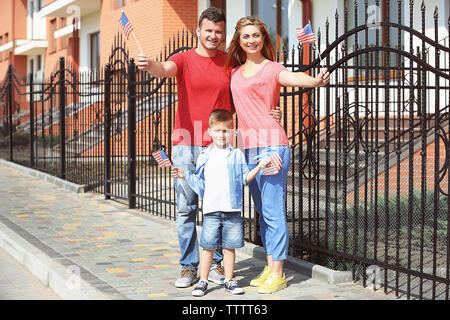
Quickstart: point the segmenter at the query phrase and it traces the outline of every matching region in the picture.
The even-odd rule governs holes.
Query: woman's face
[[[253,25],[249,25],[242,28],[240,32],[239,42],[241,47],[247,55],[251,54],[260,53],[263,47],[264,43],[264,37],[259,28]]]

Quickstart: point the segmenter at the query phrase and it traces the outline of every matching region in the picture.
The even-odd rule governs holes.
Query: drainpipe
[[[302,3],[302,28],[311,20],[311,0],[300,0]],[[308,104],[308,98],[307,94],[303,94],[302,98],[302,102],[303,114],[307,114],[311,112],[310,107]],[[308,65],[310,61],[309,48],[310,43],[304,44],[303,59],[303,64]],[[312,125],[310,118],[308,116],[308,120],[305,119],[303,125],[305,129],[309,129]],[[308,70],[304,72],[308,74],[310,73]]]
[[[300,0],[302,3],[302,26],[306,25],[311,18],[311,0]]]
[[[300,0],[302,3],[302,27],[306,25],[311,19],[311,0]],[[309,64],[309,43],[304,46],[305,50],[303,56],[303,63],[305,64]]]
[[[10,61],[12,65],[15,65],[15,0],[11,0],[12,8],[12,24],[11,29],[12,47],[11,56]]]

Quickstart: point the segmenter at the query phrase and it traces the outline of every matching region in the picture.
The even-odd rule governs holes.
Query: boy
[[[208,282],[208,275],[215,250],[222,247],[224,256],[223,261],[225,272],[225,281],[224,286],[227,291],[233,294],[240,294],[244,292],[233,278],[235,258],[235,249],[244,247],[243,230],[243,224],[241,216],[243,185],[248,183],[255,178],[261,168],[270,165],[270,159],[261,160],[256,168],[250,171],[246,164],[244,155],[241,151],[230,146],[231,141],[234,133],[232,115],[230,111],[222,109],[216,109],[210,113],[208,132],[214,142],[199,155],[195,172],[184,171],[178,167],[173,167],[172,172],[173,177],[185,179],[189,185],[203,200],[203,209],[204,217],[200,245],[203,249],[200,261],[200,280],[192,292],[192,296],[203,296],[207,290]]]

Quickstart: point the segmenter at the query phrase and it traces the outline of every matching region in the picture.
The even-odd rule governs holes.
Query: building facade
[[[354,8],[355,2],[364,7],[364,0],[203,0],[5,0],[2,7],[3,11],[0,27],[0,76],[5,74],[9,64],[13,64],[19,73],[47,74],[55,69],[59,56],[67,57],[74,68],[81,71],[97,69],[108,61],[115,34],[120,31],[118,20],[123,10],[134,27],[134,33],[145,53],[151,57],[157,57],[172,36],[182,30],[196,31],[198,16],[209,6],[220,7],[225,12],[227,20],[226,34],[227,44],[231,40],[237,20],[246,15],[257,15],[266,23],[274,44],[278,48],[285,46],[292,48],[298,45],[295,33],[297,28],[311,21],[314,32],[325,29],[327,18],[330,25],[329,31],[332,36],[336,31],[334,19],[336,13],[342,17],[347,5],[349,18],[355,20]],[[398,11],[397,1],[368,1],[367,23],[397,19]],[[450,2],[446,0],[429,0],[424,4],[429,8],[439,7],[439,26],[443,39],[447,33]],[[409,1],[402,1],[400,14],[404,24],[409,25]],[[140,51],[131,35],[127,42],[131,56],[136,56]],[[430,22],[426,29],[427,36],[433,37],[433,26]],[[339,33],[344,31],[343,19],[339,19],[337,26]],[[416,14],[413,19],[420,21],[420,6],[416,6]],[[359,10],[358,21],[365,21],[364,12]],[[325,46],[325,35],[322,35],[321,46]],[[387,35],[383,34],[382,42],[386,44]],[[391,45],[396,45],[395,40],[390,40]],[[407,41],[402,45],[409,46]]]

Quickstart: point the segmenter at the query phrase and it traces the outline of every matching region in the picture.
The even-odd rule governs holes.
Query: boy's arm
[[[197,193],[201,198],[203,198],[205,186],[204,180],[195,174],[194,174],[189,171],[184,172],[182,168],[176,167],[172,167],[172,174],[173,178],[177,178],[186,180],[186,181],[193,191]]]
[[[271,162],[272,161],[268,158],[269,159],[262,159],[255,168],[251,170],[248,172],[245,180],[246,184],[249,184],[256,176],[261,169],[268,166]]]

